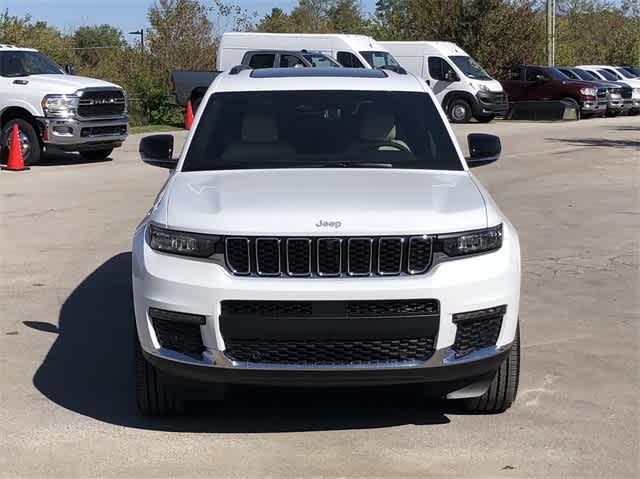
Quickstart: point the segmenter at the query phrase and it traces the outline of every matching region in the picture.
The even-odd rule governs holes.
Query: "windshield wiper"
[[[365,162],[349,161],[341,161],[339,162],[334,162],[324,163],[320,165],[320,167],[329,168],[393,168],[393,165],[389,163]]]

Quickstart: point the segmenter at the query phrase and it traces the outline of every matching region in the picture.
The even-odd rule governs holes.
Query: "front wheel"
[[[19,130],[19,135],[22,148],[23,159],[25,166],[30,166],[36,164],[40,161],[42,150],[39,138],[34,127],[27,121],[20,118],[8,120],[2,129],[1,137],[2,149],[2,159],[4,164],[8,159],[8,153],[10,148],[13,125],[17,123]]]
[[[468,411],[476,413],[500,413],[506,411],[516,399],[519,381],[520,367],[520,341],[519,324],[518,324],[515,337],[509,354],[498,370],[489,388],[485,394],[478,398],[466,399],[464,402],[465,407]]]
[[[82,158],[88,161],[101,161],[107,159],[112,152],[114,148],[95,150],[80,152]]]
[[[468,101],[461,98],[457,98],[450,101],[447,109],[448,111],[448,115],[452,123],[468,123],[472,117],[472,111],[471,106]]]

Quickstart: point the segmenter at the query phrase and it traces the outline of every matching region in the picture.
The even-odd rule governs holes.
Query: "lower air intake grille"
[[[202,340],[200,326],[196,324],[181,323],[174,321],[155,318],[152,317],[152,322],[158,341],[163,348],[170,349],[179,352],[197,359],[201,359],[201,356],[205,349]]]
[[[484,315],[482,311],[467,313],[463,313],[459,316],[469,315],[467,318],[458,320],[455,314],[453,319],[457,326],[457,331],[455,341],[453,348],[456,352],[458,356],[463,356],[486,347],[494,346],[497,342],[502,326],[503,316],[506,311],[506,307],[489,308]]]
[[[231,360],[240,361],[281,364],[315,365],[330,364],[362,364],[409,361],[413,360],[424,361],[430,358],[434,350],[434,338],[410,338],[406,339],[357,340],[303,340],[281,341],[239,340],[228,340],[225,353]]]

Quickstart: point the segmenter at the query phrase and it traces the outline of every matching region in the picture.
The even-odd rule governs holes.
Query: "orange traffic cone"
[[[191,128],[194,119],[194,115],[192,107],[192,103],[191,100],[188,100],[185,111],[184,118],[184,128],[188,130]]]
[[[14,123],[12,129],[10,140],[8,159],[6,167],[1,168],[4,170],[13,171],[24,171],[30,169],[24,165],[24,160],[22,152],[22,145],[20,139],[20,132],[17,123]]]

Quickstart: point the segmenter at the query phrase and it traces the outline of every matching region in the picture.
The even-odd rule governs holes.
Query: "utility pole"
[[[141,46],[141,50],[144,51],[144,29],[142,28],[138,31],[129,32],[130,35],[139,35],[140,37]]]
[[[555,35],[556,13],[556,0],[546,0],[547,14],[546,31],[547,29],[547,50],[548,66],[555,66]]]

